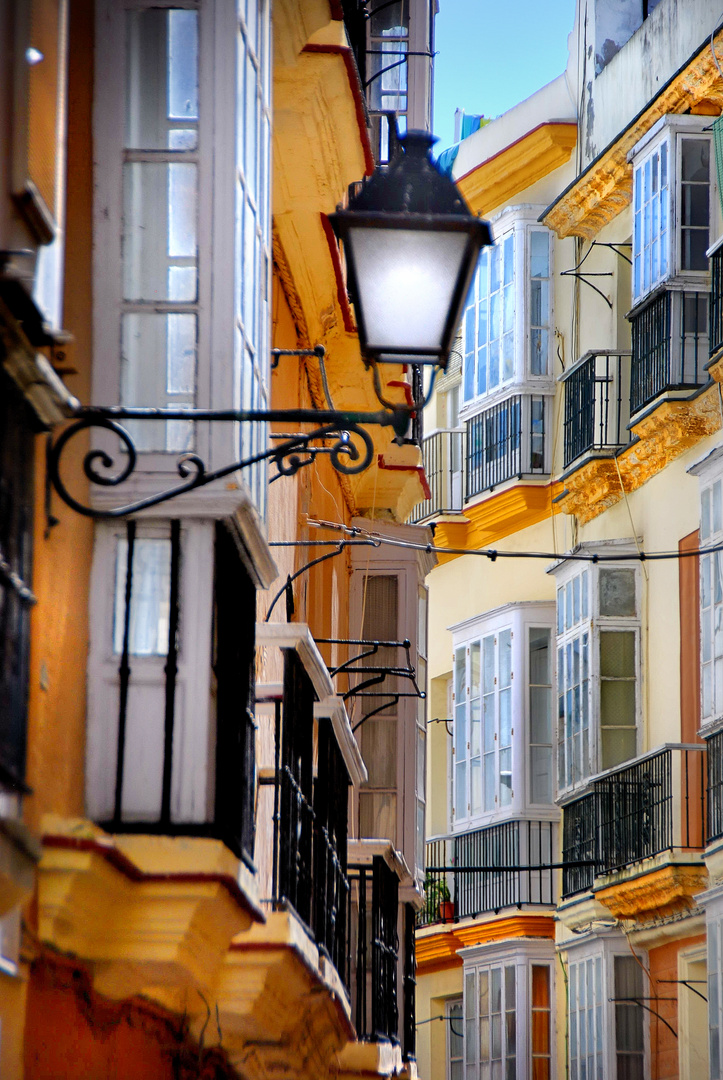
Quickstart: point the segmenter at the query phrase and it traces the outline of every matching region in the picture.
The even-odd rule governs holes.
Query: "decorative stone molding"
[[[612,146],[603,151],[588,167],[551,205],[544,214],[543,222],[561,238],[573,235],[591,240],[632,201],[632,167],[627,160],[628,153],[662,116],[673,113],[684,113],[701,101],[720,97],[720,76],[708,39],[704,45],[686,68],[680,72],[619,137]],[[723,31],[716,37],[716,47],[719,51],[723,42]]]
[[[231,1060],[244,1076],[253,1063],[254,1075],[314,1079],[336,1070],[336,1056],[354,1037],[348,998],[335,969],[318,951],[296,916],[289,912],[273,912],[264,926],[257,926],[235,939],[226,957],[213,997],[217,1003],[224,1046]]]
[[[476,921],[464,924],[456,924],[452,930],[445,924],[428,928],[417,934],[416,943],[417,974],[422,975],[462,965],[462,959],[457,955],[460,948],[517,938],[549,938],[554,940],[555,935],[554,920],[551,914],[505,916],[484,922]]]
[[[577,126],[575,122],[549,121],[538,126],[458,179],[457,183],[466,200],[478,212],[488,214],[497,207],[508,204],[519,192],[523,191],[567,162],[577,141]]]
[[[693,909],[696,905],[696,896],[708,886],[708,872],[702,861],[684,863],[668,861],[661,866],[659,857],[637,865],[633,875],[628,871],[604,875],[597,879],[600,883],[594,889],[595,898],[606,907],[615,918],[645,924],[652,918],[662,918]]]
[[[700,440],[720,429],[723,414],[717,386],[711,386],[691,399],[663,400],[631,428],[635,439],[617,458],[605,457],[589,458],[562,478],[565,490],[557,505],[564,513],[576,515],[581,524],[587,523],[616,503],[626,494],[635,490]]]
[[[233,936],[264,918],[255,898],[253,879],[220,841],[201,838],[126,836],[115,840],[88,823],[53,821],[53,832],[45,832],[38,878],[38,924],[40,941],[91,966],[96,990],[113,999],[128,998],[161,985],[206,993],[215,983]]]

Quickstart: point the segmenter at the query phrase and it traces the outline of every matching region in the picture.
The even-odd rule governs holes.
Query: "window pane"
[[[635,599],[635,571],[630,569],[619,569],[600,569],[599,574],[600,614],[604,616],[634,616],[636,612]]]
[[[600,673],[602,678],[608,677],[635,678],[635,633],[631,631],[600,631]]]
[[[126,87],[125,146],[137,149],[167,149],[172,147],[173,132],[176,125],[182,123],[187,131],[186,140],[190,148],[196,148],[196,131],[188,125],[198,120],[198,15],[196,11],[147,9],[126,12]]]
[[[137,656],[166,655],[168,651],[171,543],[169,539],[138,538],[134,544],[131,584],[132,588],[129,630],[129,654]],[[123,650],[125,623],[125,603],[128,544],[126,538],[119,538],[117,546],[113,640],[113,652],[119,656]]]
[[[197,214],[197,165],[190,163],[157,164],[158,163],[126,163],[123,168],[124,217],[123,222],[123,294],[125,300],[165,300],[192,301],[196,300]],[[183,273],[171,273],[178,267]]]
[[[121,365],[121,404],[128,406],[154,406],[187,407],[194,404],[195,386],[197,318],[194,314],[171,314],[129,313],[122,316]],[[183,421],[159,422],[136,421],[127,423],[138,449],[180,452],[193,449],[193,426]]]

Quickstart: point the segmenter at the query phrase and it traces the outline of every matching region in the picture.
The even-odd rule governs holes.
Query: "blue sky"
[[[463,108],[466,112],[496,117],[563,72],[567,61],[567,37],[573,26],[575,0],[439,0],[439,12],[436,18],[434,132],[439,137],[436,152],[454,142],[454,108]]]

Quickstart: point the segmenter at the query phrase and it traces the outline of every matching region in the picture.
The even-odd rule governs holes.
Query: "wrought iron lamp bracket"
[[[370,412],[306,409],[234,410],[104,407],[82,406],[75,411],[75,419],[55,440],[48,453],[48,471],[51,483],[64,502],[81,515],[98,519],[120,518],[163,503],[265,460],[274,461],[279,475],[293,475],[322,449],[328,453],[332,466],[343,475],[355,475],[365,470],[373,461],[374,445],[367,426],[391,427],[397,440],[404,439],[412,411],[405,405]],[[76,435],[93,429],[106,431],[117,437],[121,446],[112,455],[107,449],[91,448],[84,456],[82,470],[89,483],[106,488],[119,486],[130,478],[138,465],[138,452],[130,433],[121,421],[169,421],[173,420],[195,423],[286,423],[315,425],[311,430],[292,435],[281,442],[249,457],[236,460],[220,468],[209,470],[197,453],[182,453],[177,458],[175,466],[182,483],[130,503],[109,509],[96,507],[90,502],[82,502],[70,493],[61,475],[61,460],[66,448]],[[321,448],[310,445],[321,440],[330,440],[332,445]],[[299,354],[320,355],[318,350],[299,350]]]

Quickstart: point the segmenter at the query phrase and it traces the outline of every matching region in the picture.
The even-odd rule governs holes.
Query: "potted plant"
[[[428,873],[425,880],[426,911],[429,921],[453,922],[454,917],[454,904],[451,898],[449,888],[444,877],[433,876]]]

